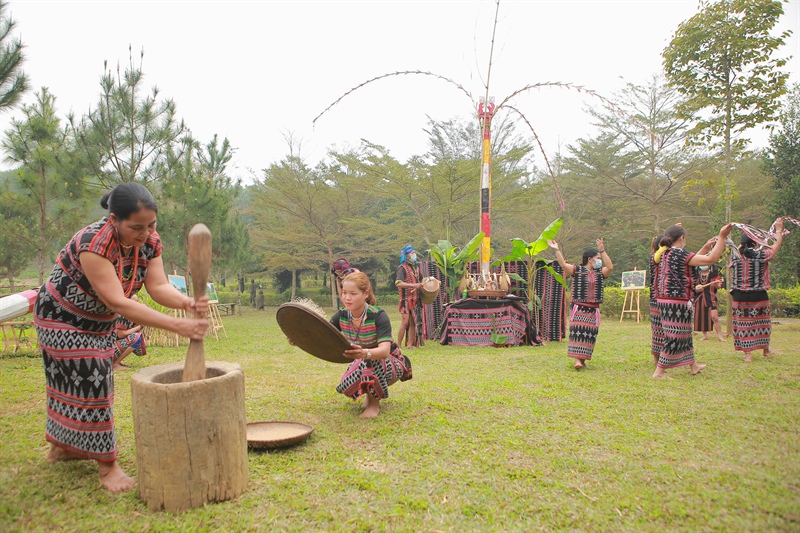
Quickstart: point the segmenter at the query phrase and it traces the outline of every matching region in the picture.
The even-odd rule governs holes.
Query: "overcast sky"
[[[332,147],[356,146],[361,138],[386,146],[400,161],[427,150],[427,135],[423,132],[428,116],[438,120],[474,117],[471,101],[451,84],[426,76],[400,76],[374,82],[347,97],[312,125],[312,120],[343,93],[374,76],[402,70],[426,70],[461,83],[475,99],[484,94],[496,3],[492,0],[458,1],[222,1],[8,0],[9,9],[26,48],[25,69],[36,92],[44,85],[56,96],[59,113],[83,115],[97,103],[104,59],[112,68],[128,66],[128,47],[132,46],[137,65],[142,49],[146,88],[158,87],[162,96],[176,101],[178,114],[203,144],[215,134],[228,138],[236,150],[230,174],[245,179],[287,155],[286,134],[302,141],[302,154],[312,166]],[[698,0],[566,0],[502,1],[500,5],[489,91],[498,101],[528,84],[540,82],[573,83],[610,96],[628,82],[643,84],[661,69],[661,53],[679,24],[697,12]],[[582,108],[593,99],[572,89],[545,88],[521,95],[512,102],[528,117],[549,153],[594,133]],[[791,0],[779,27],[795,31],[779,55],[790,56],[791,84],[800,82],[800,0]],[[0,114],[0,129],[7,131],[13,113]],[[757,145],[766,145],[766,134],[755,135]]]

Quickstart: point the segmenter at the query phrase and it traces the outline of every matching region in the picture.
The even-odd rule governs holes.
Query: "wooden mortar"
[[[136,444],[138,494],[151,510],[165,509],[175,513],[210,503],[238,498],[246,489],[248,476],[244,375],[239,364],[220,362],[207,362],[205,379],[182,382],[183,362],[152,366],[139,371],[131,377],[133,419]]]

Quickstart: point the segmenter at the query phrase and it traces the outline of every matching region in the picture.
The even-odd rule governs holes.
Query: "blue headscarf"
[[[406,256],[411,252],[415,251],[413,246],[410,245],[406,245],[402,250],[400,254],[400,262],[401,264],[406,262]]]

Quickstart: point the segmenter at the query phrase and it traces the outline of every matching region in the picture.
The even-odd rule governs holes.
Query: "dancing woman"
[[[762,349],[764,357],[774,353],[769,347],[771,335],[771,314],[769,297],[767,291],[770,287],[769,261],[774,258],[781,246],[783,239],[783,218],[779,218],[773,225],[775,237],[773,245],[767,245],[762,249],[756,249],[756,243],[746,233],[742,234],[739,249],[739,258],[732,256],[730,263],[731,272],[732,322],[735,350],[744,352],[746,362],[752,362],[752,351]]]
[[[692,267],[713,265],[718,261],[725,247],[725,241],[731,230],[729,223],[721,228],[716,243],[707,256],[685,251],[686,232],[682,226],[676,225],[668,227],[660,241],[660,246],[653,256],[653,260],[657,265],[654,283],[657,303],[664,335],[664,339],[653,378],[667,378],[666,369],[689,365],[693,376],[705,369],[706,365],[696,363],[694,356],[692,333],[693,322],[692,301],[694,291]]]
[[[571,301],[572,309],[570,315],[570,331],[567,355],[575,360],[574,367],[577,371],[586,367],[586,362],[591,359],[599,329],[600,321],[599,307],[603,300],[604,290],[604,281],[610,274],[613,269],[612,261],[606,252],[603,238],[596,240],[597,248],[588,248],[584,251],[581,265],[572,265],[565,260],[557,242],[548,240],[548,245],[555,250],[557,260],[565,274],[573,277]]]

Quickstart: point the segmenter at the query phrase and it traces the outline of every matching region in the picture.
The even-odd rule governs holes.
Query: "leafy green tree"
[[[118,65],[116,76],[104,65],[105,73],[100,80],[101,96],[96,108],[89,111],[77,124],[74,117],[70,117],[84,156],[90,164],[95,178],[108,189],[122,182],[136,181],[147,186],[158,181],[160,176],[156,169],[163,170],[171,145],[179,140],[185,131],[184,122],[176,120],[176,107],[172,99],[160,100],[158,88],[154,87],[149,95],[144,95],[144,76],[140,65],[135,66],[131,52],[129,66],[122,73]]]
[[[9,40],[11,34],[16,24],[10,16],[6,16],[7,2],[0,0],[0,109],[5,109],[15,106],[19,101],[21,97],[28,89],[28,77],[21,68],[24,61],[23,46],[21,39]]]
[[[73,142],[68,128],[62,127],[55,108],[55,98],[46,87],[36,94],[36,103],[23,106],[24,120],[14,119],[4,138],[2,145],[7,154],[6,161],[19,165],[15,171],[15,187],[22,192],[25,205],[36,218],[35,226],[37,237],[34,245],[38,265],[39,283],[43,283],[45,271],[51,266],[55,248],[63,245],[63,240],[75,229],[84,210],[80,200],[84,191],[80,167],[73,157],[74,151]]]
[[[739,135],[755,126],[772,120],[779,105],[779,98],[785,93],[788,74],[782,70],[788,59],[772,57],[791,32],[787,31],[776,37],[771,32],[783,12],[782,2],[778,0],[722,0],[715,2],[701,0],[701,12],[680,24],[672,40],[662,53],[665,71],[670,82],[685,98],[678,110],[682,116],[694,120],[697,124],[688,133],[696,142],[714,147],[721,143],[724,163],[722,175],[725,204],[725,222],[731,222],[733,190],[730,179],[736,155],[744,150],[747,141]],[[732,327],[732,306],[728,304],[726,322],[729,335]]]
[[[277,269],[298,270],[325,259],[330,266],[335,259],[334,255],[341,242],[347,240],[345,233],[346,220],[349,216],[346,202],[331,183],[315,169],[308,167],[303,158],[293,153],[294,147],[290,139],[289,143],[290,153],[286,158],[264,170],[264,177],[254,185],[252,209],[254,235],[250,236],[257,250],[263,254],[269,266]],[[335,293],[332,297],[332,304],[335,304]]]
[[[384,148],[364,141],[358,149],[345,154],[332,154],[338,163],[348,174],[373,185],[376,201],[368,205],[373,211],[367,219],[373,222],[367,226],[374,239],[382,239],[380,248],[397,252],[404,244],[413,243],[416,247],[430,246],[442,239],[466,243],[475,233],[475,228],[479,225],[481,154],[481,136],[477,123],[456,120],[438,121],[430,119],[426,131],[429,137],[428,151],[420,156],[413,156],[405,165],[399,162]],[[527,194],[523,186],[530,173],[532,147],[516,132],[510,119],[506,116],[495,119],[495,141],[493,145],[493,233],[499,243],[516,235],[520,222],[527,226],[530,216],[521,194]]]
[[[701,0],[701,12],[680,24],[671,41],[662,53],[666,75],[671,83],[685,98],[678,107],[679,115],[696,123],[689,133],[695,141],[711,146],[718,145],[720,137],[725,159],[725,221],[731,222],[731,188],[728,178],[734,156],[746,147],[746,140],[739,136],[755,126],[772,120],[779,106],[779,99],[786,91],[787,72],[783,71],[788,59],[772,57],[791,32],[787,31],[776,37],[771,32],[783,12],[782,2],[759,0],[722,0],[715,2]]]
[[[240,236],[243,230],[233,210],[234,202],[240,191],[240,182],[227,176],[227,166],[233,154],[227,138],[220,144],[216,135],[204,147],[189,135],[185,135],[179,143],[173,143],[167,147],[164,159],[156,167],[161,177],[161,190],[159,212],[159,232],[165,245],[165,265],[176,271],[185,264],[188,248],[188,234],[195,224],[204,223],[212,233],[213,273],[220,278],[244,255],[240,247],[245,247],[248,241]]]
[[[770,136],[770,146],[764,154],[764,168],[774,179],[774,192],[769,204],[773,220],[780,216],[792,216],[796,218],[800,217],[800,84],[794,84],[780,113],[779,121],[780,125],[779,130]],[[787,224],[787,227],[793,234],[784,239],[780,253],[780,260],[774,262],[773,277],[778,285],[796,286],[800,280],[800,237],[800,229]]]
[[[15,279],[29,264],[36,254],[36,236],[34,230],[36,221],[33,213],[28,207],[23,196],[17,191],[13,191],[9,178],[4,178],[0,192],[0,271],[8,279],[11,293],[16,292]]]

